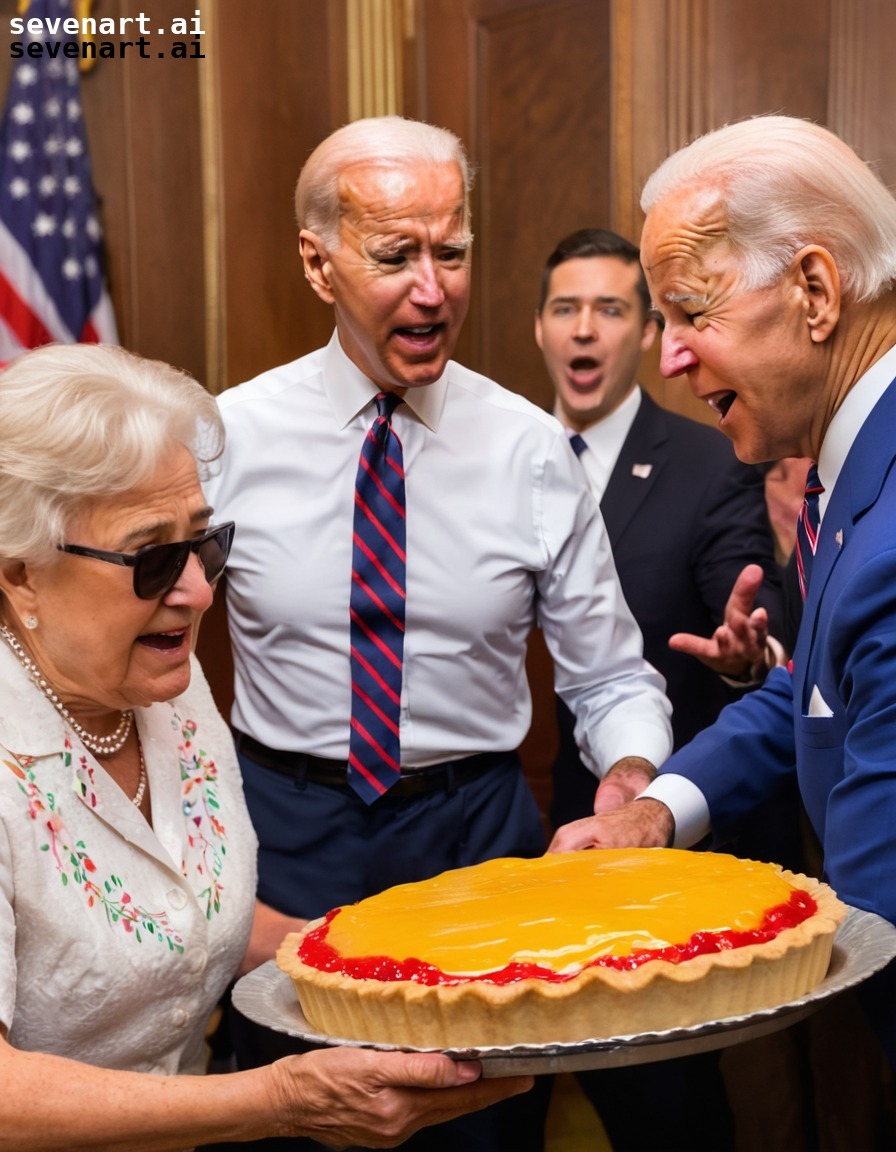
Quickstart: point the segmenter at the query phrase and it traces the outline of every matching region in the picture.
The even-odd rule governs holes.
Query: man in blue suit
[[[696,141],[664,162],[644,187],[642,258],[655,305],[665,318],[660,368],[667,378],[685,374],[694,394],[708,403],[745,463],[805,455],[818,462],[821,516],[814,559],[806,554],[807,596],[791,668],[773,669],[762,688],[724,710],[718,722],[667,761],[657,777],[634,801],[558,830],[552,849],[632,844],[688,846],[710,831],[721,836],[796,773],[806,810],[824,851],[824,876],[845,902],[896,920],[896,468],[896,201],[853,151],[829,131],[807,122],[774,116],[732,124]],[[896,1066],[896,979],[889,970],[865,986],[873,1019],[892,1065]],[[629,777],[615,782],[614,796],[637,790],[639,782]]]

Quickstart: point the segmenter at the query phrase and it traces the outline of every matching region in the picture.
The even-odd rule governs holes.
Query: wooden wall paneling
[[[478,159],[481,166],[477,261],[477,287],[481,325],[477,368],[545,407],[551,405],[554,396],[533,337],[533,315],[543,262],[559,238],[575,228],[608,222],[610,213],[609,164],[609,5],[593,0],[570,0],[529,6],[478,21],[474,99]]]
[[[83,82],[85,114],[88,126],[96,184],[102,198],[112,291],[122,343],[140,354],[169,361],[205,379],[203,228],[199,132],[198,70],[211,64],[208,60],[171,58],[172,37],[158,32],[185,14],[177,0],[156,0],[151,11],[150,59],[129,54],[123,59],[100,59]],[[100,15],[117,18],[133,15],[133,6],[125,0],[104,4]]]
[[[893,45],[896,41],[896,7],[888,0],[831,0],[830,43],[830,83],[827,123],[867,161],[873,165],[888,185],[896,186],[896,140],[892,128],[892,117],[896,104],[896,71],[893,66]]]
[[[826,122],[829,79],[830,7],[828,0],[791,0],[784,6],[776,0],[753,0],[748,7],[734,0],[713,0],[708,28],[709,89],[707,93],[707,129],[747,116],[776,112]]]
[[[638,245],[644,218],[639,203],[644,181],[668,154],[708,128],[708,103],[707,23],[710,17],[706,0],[611,0],[612,61],[613,65],[611,123],[612,218],[614,228]],[[710,424],[713,414],[694,398],[684,380],[665,381],[659,374],[659,340],[643,357],[639,377],[646,390],[663,406]]]
[[[294,186],[305,159],[324,137],[346,119],[344,41],[345,29],[341,3],[322,5],[316,0],[267,0],[263,10],[248,12],[241,0],[216,0],[215,9],[220,116],[220,177],[223,200],[224,304],[226,319],[223,385],[230,386],[327,343],[333,328],[332,310],[317,299],[305,282],[300,261],[293,203]]]

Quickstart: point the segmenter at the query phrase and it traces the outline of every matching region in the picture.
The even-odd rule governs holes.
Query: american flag
[[[118,342],[114,314],[104,282],[102,240],[82,112],[78,60],[62,56],[61,45],[73,38],[62,31],[62,20],[72,17],[70,0],[32,0],[27,17],[55,21],[58,32],[39,32],[32,40],[61,46],[56,58],[23,56],[15,61],[0,134],[0,360],[8,360],[26,349],[52,342]]]

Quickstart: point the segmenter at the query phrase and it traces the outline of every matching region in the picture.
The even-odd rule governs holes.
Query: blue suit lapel
[[[848,549],[855,525],[864,513],[876,502],[896,453],[896,437],[892,434],[896,423],[896,380],[889,386],[862,426],[848,454],[830,497],[822,522],[798,641],[794,655],[794,699],[802,701],[804,713],[808,704],[805,689],[814,639],[818,629],[821,600],[838,560]]]

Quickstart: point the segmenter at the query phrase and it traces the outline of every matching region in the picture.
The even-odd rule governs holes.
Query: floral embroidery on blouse
[[[49,839],[39,847],[49,855],[64,887],[75,886],[85,894],[87,907],[102,907],[110,925],[119,925],[140,943],[149,935],[178,954],[184,951],[183,937],[171,925],[165,910],[154,912],[142,907],[114,873],[102,880],[83,840],[73,841],[58,810],[55,793],[41,789],[34,769],[35,757],[23,756],[2,761],[17,778],[18,788],[26,798],[28,816],[46,830]],[[173,729],[179,734],[178,751],[181,772],[183,813],[189,822],[188,845],[195,857],[182,861],[182,874],[189,879],[191,864],[205,886],[195,893],[209,920],[220,911],[223,888],[220,878],[224,865],[226,829],[219,817],[218,772],[214,760],[195,742],[197,723],[174,716]],[[71,787],[93,809],[98,802],[94,786],[95,770],[83,753],[79,761],[79,772]],[[67,736],[61,758],[65,769],[71,769],[73,761],[72,744]]]
[[[207,884],[195,894],[200,903],[205,902],[207,920],[220,911],[222,887],[220,881],[226,850],[226,830],[218,815],[220,808],[217,792],[218,772],[215,762],[195,740],[197,726],[193,720],[182,721],[176,714],[171,725],[180,737],[178,747],[182,782],[183,812],[189,822],[188,845],[197,855],[196,872]],[[181,864],[184,877],[188,875],[187,860]]]
[[[184,952],[183,937],[172,928],[164,911],[151,912],[140,906],[125,888],[121,879],[112,873],[105,880],[97,876],[97,868],[82,840],[73,842],[57,809],[55,793],[40,789],[33,768],[34,758],[22,756],[16,763],[5,759],[4,764],[18,777],[18,786],[28,800],[28,816],[46,828],[50,840],[40,845],[41,850],[49,854],[64,886],[72,882],[85,892],[87,907],[101,906],[110,925],[118,924],[139,943],[143,943],[144,933],[167,945],[170,950],[180,953]],[[72,763],[72,746],[67,737],[61,755],[64,767],[70,770]],[[80,765],[92,783],[93,771],[82,755]],[[87,787],[77,780],[72,790],[87,798]],[[96,796],[91,790],[89,798],[92,807],[96,807]]]

